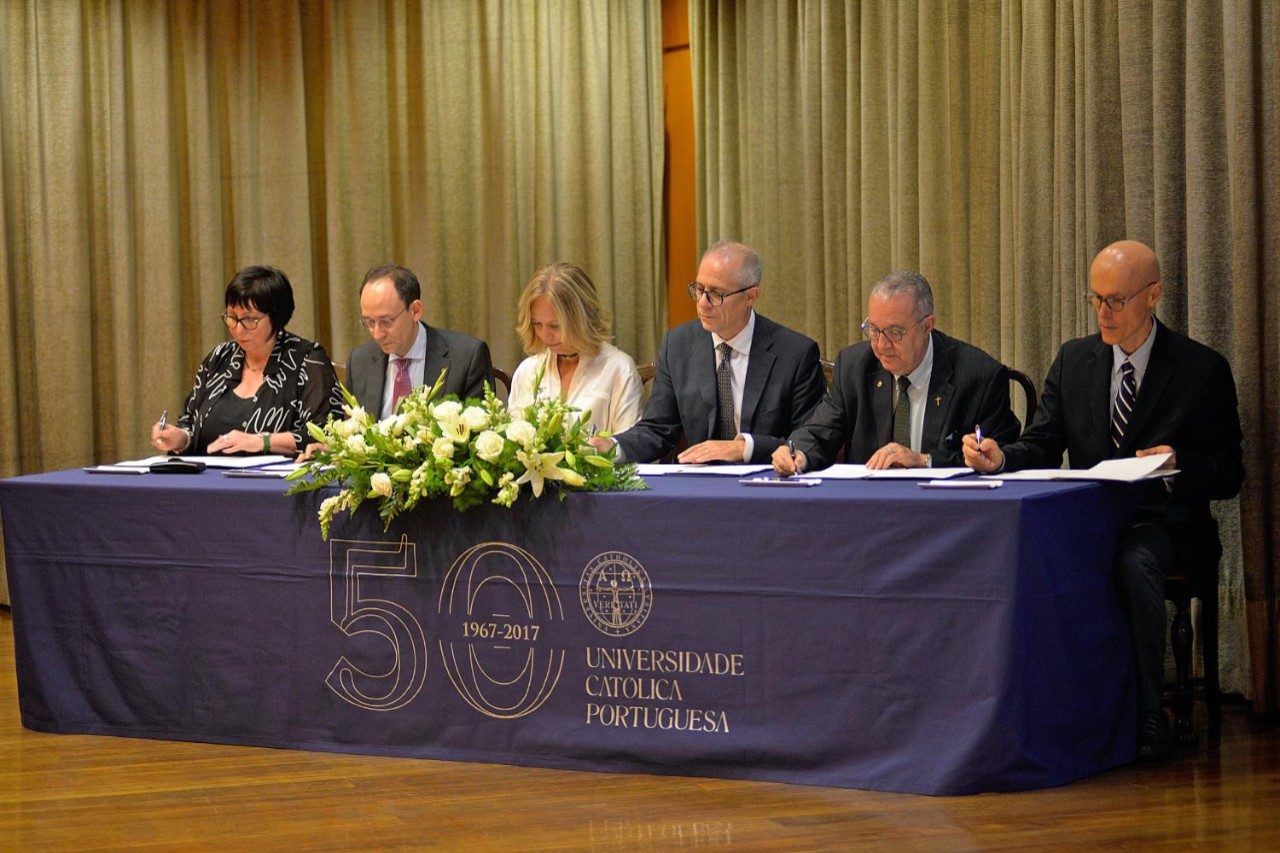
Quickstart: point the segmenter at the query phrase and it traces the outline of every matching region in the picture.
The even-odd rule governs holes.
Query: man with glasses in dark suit
[[[442,370],[448,369],[442,395],[454,394],[463,399],[470,397],[483,398],[485,383],[493,387],[494,380],[489,349],[486,343],[469,335],[431,326],[424,322],[420,283],[413,272],[401,266],[389,265],[375,268],[366,273],[360,289],[361,323],[371,335],[372,341],[352,351],[347,364],[346,383],[362,407],[378,419],[392,414],[400,398],[421,385],[434,385]]]
[[[682,432],[689,446],[677,456],[680,463],[766,463],[788,433],[807,418],[826,387],[815,341],[754,312],[754,305],[761,292],[762,266],[757,252],[740,242],[720,241],[705,252],[700,263],[697,280],[688,286],[690,297],[697,303],[698,319],[670,330],[661,345],[651,397],[639,422],[612,439],[596,438],[591,441],[603,451],[617,441],[619,461],[652,462],[674,451]]]
[[[868,300],[868,315],[861,327],[869,340],[844,348],[836,357],[831,388],[806,424],[792,433],[789,444],[775,451],[772,460],[776,471],[783,476],[822,469],[835,462],[840,449],[845,448],[845,462],[865,464],[871,469],[962,466],[961,437],[976,426],[1000,442],[1011,440],[1018,436],[1019,424],[1009,407],[1009,383],[1004,366],[981,350],[935,329],[934,302],[930,283],[918,272],[900,271],[887,274],[876,283]]]
[[[1138,692],[1137,758],[1144,761],[1165,759],[1173,752],[1168,720],[1161,706],[1166,622],[1164,586],[1166,576],[1177,566],[1192,572],[1215,565],[1222,550],[1209,502],[1236,497],[1243,482],[1242,439],[1235,384],[1229,363],[1217,352],[1168,328],[1153,316],[1163,290],[1158,259],[1147,245],[1126,239],[1104,248],[1091,263],[1088,301],[1096,313],[1100,333],[1063,344],[1045,381],[1036,416],[1018,441],[1003,446],[989,437],[964,436],[964,454],[967,465],[982,473],[1058,467],[1066,451],[1071,468],[1088,468],[1105,459],[1166,453],[1177,475],[1142,486],[1134,524],[1120,535],[1113,574],[1129,620],[1134,647]]]

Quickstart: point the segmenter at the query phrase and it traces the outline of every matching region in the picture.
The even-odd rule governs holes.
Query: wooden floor
[[[1251,723],[1243,707],[1227,707],[1222,741],[1158,768],[1125,767],[1051,791],[944,798],[708,779],[566,772],[498,766],[114,738],[41,734],[21,728],[17,706],[10,614],[0,610],[0,849],[29,851],[142,849],[167,850],[622,850],[723,848],[737,850],[1050,850],[1091,848],[1182,851],[1190,848],[1280,850],[1280,728]]]

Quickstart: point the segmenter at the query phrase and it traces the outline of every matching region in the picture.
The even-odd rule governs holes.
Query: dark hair
[[[269,317],[273,331],[281,332],[293,315],[295,304],[290,282],[281,270],[268,266],[249,266],[238,271],[226,287],[224,302],[225,307],[239,307],[246,308],[251,305]]]
[[[421,289],[419,281],[412,271],[402,266],[396,265],[382,265],[369,270],[365,275],[360,288],[362,294],[365,286],[372,282],[385,278],[391,279],[406,308],[410,307],[413,302],[421,299]]]

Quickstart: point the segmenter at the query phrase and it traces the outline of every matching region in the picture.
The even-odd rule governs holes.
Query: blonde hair
[[[564,342],[575,352],[590,357],[598,355],[602,344],[611,338],[611,318],[600,302],[596,289],[590,278],[581,268],[567,263],[557,262],[540,266],[529,281],[518,303],[518,320],[516,330],[521,339],[524,351],[531,355],[544,351],[545,347],[534,329],[531,313],[533,304],[537,299],[547,297],[559,321]]]

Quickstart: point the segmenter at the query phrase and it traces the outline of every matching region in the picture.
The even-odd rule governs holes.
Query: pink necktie
[[[393,401],[392,412],[396,411],[402,398],[409,395],[413,391],[409,372],[410,358],[399,358],[396,363],[396,373],[393,386]]]

